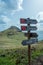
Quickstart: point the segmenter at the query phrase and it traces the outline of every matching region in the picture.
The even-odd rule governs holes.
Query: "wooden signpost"
[[[37,33],[32,33],[31,31],[37,30],[37,27],[36,26],[32,26],[29,24],[37,24],[37,20],[28,18],[27,19],[21,18],[20,21],[21,24],[25,24],[23,25],[21,25],[21,29],[24,33],[27,38],[28,36],[28,40],[24,40],[22,41],[22,45],[28,45],[28,53],[29,65],[31,65],[31,44],[33,44],[37,42],[38,42],[37,36],[38,37]],[[26,26],[24,25],[27,24]],[[26,32],[27,30],[27,34]],[[32,39],[31,40],[31,38],[32,38]]]

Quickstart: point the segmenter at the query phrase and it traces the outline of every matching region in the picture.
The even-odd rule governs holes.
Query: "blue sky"
[[[43,0],[0,0],[0,31],[4,30],[13,25],[18,26],[16,27],[20,27],[20,18],[29,18],[27,17],[31,18],[35,18],[39,20],[41,20],[42,19],[43,21]],[[40,24],[36,25],[40,28]],[[42,26],[43,26],[43,25],[42,24]]]

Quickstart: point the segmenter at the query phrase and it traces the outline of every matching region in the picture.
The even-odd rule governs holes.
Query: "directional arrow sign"
[[[37,20],[28,18],[27,19],[21,18],[20,21],[21,24],[37,24]]]
[[[21,30],[24,31],[28,30],[27,29],[27,26],[21,26]]]
[[[31,33],[30,31],[29,35],[30,33],[30,37],[38,37],[38,34],[36,33]],[[28,37],[28,33],[23,34],[27,37]]]
[[[27,20],[23,18],[21,18],[20,21],[21,24],[27,24]]]
[[[38,34],[36,33],[30,33],[30,37],[38,37]]]
[[[30,24],[37,24],[37,20],[33,19],[31,19],[27,18],[27,23]]]
[[[29,32],[29,30],[37,30],[37,27],[35,26],[29,26],[27,27]]]
[[[39,41],[37,40],[39,39],[35,38],[33,39],[27,40],[23,40],[22,44],[24,45],[28,45],[33,44]]]
[[[36,30],[37,30],[37,27],[35,26],[21,26],[21,30],[24,31]]]

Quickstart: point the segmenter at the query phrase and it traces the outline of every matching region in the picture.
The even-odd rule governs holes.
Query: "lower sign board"
[[[33,44],[39,41],[37,40],[39,39],[35,38],[33,39],[27,40],[23,40],[22,43],[22,45],[28,45]]]

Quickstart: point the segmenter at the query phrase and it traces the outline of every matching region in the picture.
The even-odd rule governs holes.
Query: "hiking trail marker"
[[[37,36],[38,37],[37,33],[34,33],[35,30],[37,30],[37,27],[35,26],[34,25],[37,24],[37,20],[36,19],[32,19],[28,18],[27,19],[21,18],[20,21],[21,27],[21,31],[25,33],[24,34],[27,38],[28,36],[28,40],[24,40],[22,41],[22,45],[28,45],[28,53],[29,65],[31,65],[31,51],[30,53],[31,48],[31,44],[33,44],[37,42],[38,42]],[[29,24],[34,24],[33,26]],[[32,31],[34,32],[31,32]]]

